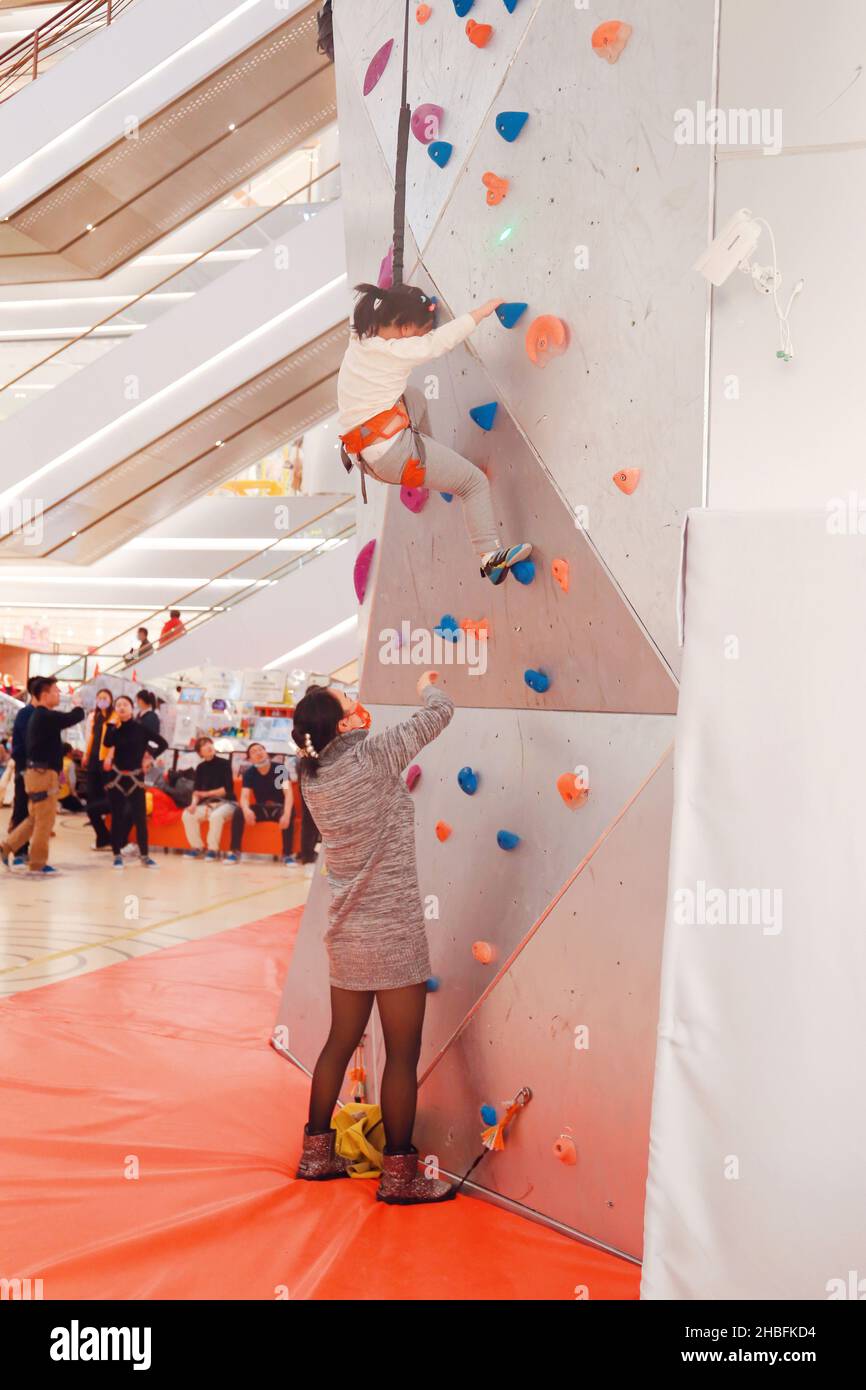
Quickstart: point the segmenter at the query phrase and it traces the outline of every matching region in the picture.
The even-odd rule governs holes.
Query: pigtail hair
[[[355,286],[355,292],[359,297],[356,303],[353,320],[353,327],[358,337],[363,339],[373,336],[377,331],[380,324],[382,305],[387,292],[375,285],[363,283]]]

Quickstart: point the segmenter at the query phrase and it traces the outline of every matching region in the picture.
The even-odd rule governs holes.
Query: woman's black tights
[[[417,1071],[427,991],[424,983],[403,988],[378,991],[352,991],[331,987],[331,1031],[314,1069],[309,1110],[309,1132],[327,1133],[347,1068],[367,1026],[373,1003],[377,999],[386,1052],[380,1099],[388,1152],[406,1151],[410,1148],[417,1104]]]

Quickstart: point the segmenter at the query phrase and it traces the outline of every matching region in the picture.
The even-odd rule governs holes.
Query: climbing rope
[[[410,0],[406,0],[403,54],[401,106],[399,119],[395,173],[395,190],[393,252],[393,286],[403,285],[405,234],[406,186],[411,110],[408,101],[408,68]]]

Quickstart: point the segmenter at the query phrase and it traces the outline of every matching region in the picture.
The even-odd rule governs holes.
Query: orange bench
[[[282,857],[282,832],[277,822],[261,822],[244,828],[241,847],[242,852]],[[175,822],[155,824],[152,816],[148,818],[148,835],[150,848],[188,850],[190,846],[180,814]],[[296,854],[300,852],[302,804],[298,784],[292,782],[292,794],[295,811],[292,844],[292,852]],[[220,850],[227,852],[231,845],[231,819],[223,827]],[[234,781],[236,802],[240,802],[241,782],[237,777]],[[135,839],[134,828],[130,835],[131,841]]]

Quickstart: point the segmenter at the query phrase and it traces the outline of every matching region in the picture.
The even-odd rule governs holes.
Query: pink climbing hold
[[[625,494],[629,495],[633,494],[639,484],[641,476],[641,470],[636,468],[619,470],[613,477],[614,484]]]
[[[400,500],[409,511],[418,515],[425,507],[429,497],[429,489],[423,488],[401,487],[400,492]]]
[[[381,263],[377,283],[378,288],[383,289],[390,289],[393,285],[393,270],[394,248],[393,243]]]
[[[444,108],[432,103],[425,103],[416,108],[411,117],[411,129],[417,140],[425,146],[430,144],[439,138],[440,125],[444,116]]]
[[[419,765],[414,764],[408,768],[405,779],[408,790],[412,792],[420,779],[422,774],[422,770]]]
[[[354,568],[354,587],[359,604],[363,604],[365,598],[368,580],[377,540],[373,539],[366,544],[357,555]]]
[[[528,330],[526,341],[526,351],[531,361],[541,368],[545,368],[551,359],[566,352],[570,342],[570,335],[567,325],[559,318],[547,315],[535,319]]]
[[[593,33],[591,41],[594,52],[610,64],[616,63],[625,48],[633,31],[632,26],[622,21],[612,20],[599,25]]]
[[[364,96],[369,95],[379,82],[386,68],[394,46],[394,40],[391,39],[379,49],[370,62],[365,77],[363,87]]]

